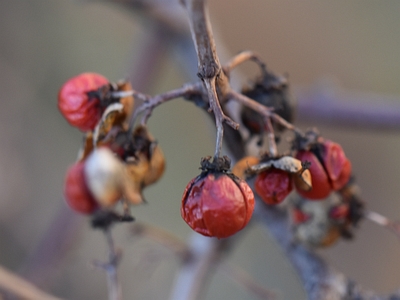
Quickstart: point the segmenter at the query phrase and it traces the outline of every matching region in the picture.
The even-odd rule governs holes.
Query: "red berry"
[[[308,199],[314,200],[318,200],[326,198],[330,194],[331,190],[331,184],[324,168],[314,153],[310,151],[306,151],[302,150],[297,153],[296,158],[303,162],[307,161],[311,163],[309,169],[311,175],[312,185],[312,189],[308,191],[305,191],[297,187],[297,192],[302,196]]]
[[[262,199],[265,203],[271,205],[281,203],[287,196],[292,190],[292,183],[291,179],[290,174],[282,170],[274,168],[267,169],[269,170],[264,171],[257,176],[255,182],[255,189],[257,193]]]
[[[63,115],[71,125],[77,127],[82,131],[86,131],[93,130],[100,119],[103,111],[100,105],[100,99],[88,96],[88,92],[95,91],[110,83],[107,79],[101,75],[94,73],[83,73],[67,81],[61,88],[58,95],[58,105],[59,109]]]
[[[97,203],[91,194],[86,184],[84,173],[84,162],[78,162],[73,165],[68,169],[65,181],[64,193],[67,204],[75,211],[85,214],[89,214],[95,211],[98,207]]]
[[[345,155],[342,147],[338,144],[329,140],[325,140],[323,144],[322,158],[323,162],[325,168],[329,178],[331,181],[333,190],[338,190],[342,188],[346,185],[350,178],[351,172],[351,164]]]
[[[254,208],[254,195],[247,183],[239,178],[220,172],[209,172],[195,178],[187,185],[182,198],[181,214],[186,223],[194,230],[202,235],[220,238],[224,238],[232,235],[244,228],[251,218]]]

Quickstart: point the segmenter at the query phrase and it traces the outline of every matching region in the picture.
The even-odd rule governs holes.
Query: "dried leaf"
[[[123,112],[124,106],[120,103],[114,103],[110,105],[109,105],[104,112],[101,119],[97,125],[96,126],[93,135],[93,140],[94,146],[98,144],[100,138],[105,136],[111,129],[116,123],[116,121]]]
[[[302,170],[297,173],[293,174],[293,177],[296,187],[301,189],[302,190],[307,191],[311,190],[312,186],[312,181],[311,174],[309,170]]]
[[[246,175],[249,173],[247,172],[250,168],[251,167],[257,165],[259,162],[259,158],[251,156],[249,156],[243,158],[236,163],[232,169],[232,173],[238,177],[244,180],[246,179]]]
[[[123,127],[127,127],[124,129],[127,129],[129,121],[128,122],[127,117],[131,116],[134,106],[134,97],[132,96],[128,96],[126,97],[122,97],[119,102],[123,105],[123,115],[123,119],[121,123],[124,122]],[[118,91],[131,91],[133,90],[130,82],[126,81],[121,82],[117,83],[118,89]]]
[[[271,159],[265,162],[252,166],[249,168],[247,173],[252,174],[257,174],[266,170],[267,170],[272,167],[282,170],[289,173],[296,173],[302,170],[302,165],[301,161],[293,157],[289,156],[285,156],[275,159]]]
[[[94,149],[93,142],[93,135],[91,131],[90,131],[88,132],[87,132],[85,137],[84,138],[83,144],[78,153],[77,161],[81,161],[85,160],[88,156],[93,150]]]

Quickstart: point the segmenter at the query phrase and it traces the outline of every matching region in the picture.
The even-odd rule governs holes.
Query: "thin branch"
[[[0,266],[0,288],[10,292],[23,299],[38,300],[62,300],[39,289],[31,283]]]
[[[388,229],[389,230],[399,238],[400,238],[400,222],[398,221],[393,221],[382,215],[376,212],[370,211],[366,211],[364,215],[364,217],[373,222]]]
[[[99,261],[94,261],[93,264],[94,266],[102,269],[106,272],[107,276],[108,294],[108,300],[122,300],[122,295],[121,286],[118,278],[117,271],[119,263],[121,259],[121,252],[116,249],[114,243],[110,228],[104,229],[104,234],[107,242],[108,248],[108,262],[104,263]]]
[[[130,119],[129,126],[131,132],[132,132],[137,118],[140,113],[146,112],[143,117],[141,122],[144,126],[146,124],[154,108],[168,101],[182,97],[189,97],[195,95],[202,95],[202,87],[200,83],[194,84],[187,84],[180,88],[175,89],[164,93],[153,96],[153,97],[141,94],[145,98],[144,102],[135,110]],[[133,95],[140,94],[135,91],[132,91]]]
[[[223,126],[223,122],[226,122],[228,125],[237,130],[239,125],[226,116],[223,112],[218,99],[215,83],[215,81],[212,77],[212,79],[204,79],[204,81],[210,103],[210,107],[214,113],[217,130],[216,146],[214,155],[214,159],[220,157],[222,148],[224,128]]]
[[[300,134],[302,134],[300,130],[292,124],[290,123],[280,116],[272,111],[272,109],[259,103],[248,97],[244,95],[233,90],[231,90],[227,93],[226,97],[230,99],[233,99],[252,109],[265,117],[273,119],[276,122],[280,124],[290,130],[292,130]]]
[[[232,70],[241,64],[248,61],[253,61],[259,65],[261,69],[265,68],[265,63],[261,60],[260,56],[252,51],[243,51],[231,59],[223,68],[225,72],[225,73],[229,75]]]
[[[228,122],[226,123],[235,129],[239,126],[223,113],[217,91],[217,88],[220,93],[224,94],[224,92],[229,85],[228,79],[222,70],[216,51],[215,43],[208,14],[205,5],[205,0],[186,0],[185,3],[188,13],[190,27],[194,44],[196,49],[198,60],[198,76],[202,79],[206,90],[210,105],[210,107],[214,114],[217,131],[216,145],[214,154],[214,158],[220,157],[221,153],[224,129],[223,126],[223,122]]]

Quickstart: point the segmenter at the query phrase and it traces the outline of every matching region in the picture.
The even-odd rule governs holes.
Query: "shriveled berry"
[[[95,96],[89,96],[88,92],[93,92],[110,83],[106,78],[99,74],[93,73],[83,73],[67,81],[61,88],[58,95],[58,107],[63,115],[71,125],[77,127],[82,131],[86,131],[93,130],[101,117],[103,109],[100,104],[100,99]]]
[[[303,151],[305,150],[297,152],[296,158],[304,162],[306,161],[311,163],[310,164],[309,170],[311,174],[312,189],[308,191],[298,188],[296,189],[299,194],[304,197],[308,199],[315,200],[320,200],[326,198],[330,194],[331,190],[331,184],[324,168],[314,153],[310,151]]]
[[[292,190],[292,182],[291,178],[290,173],[284,171],[279,169],[271,168],[262,172],[256,177],[255,184],[255,189],[257,193],[262,199],[266,204],[272,205],[280,203],[285,199]]]
[[[66,176],[64,189],[64,193],[65,199],[67,203],[74,211],[85,214],[90,214],[94,212],[98,207],[97,203],[87,187],[85,178],[84,173],[84,162],[77,162],[68,169]]]
[[[221,238],[229,237],[244,228],[251,218],[254,208],[254,195],[247,183],[233,175],[229,175],[222,172],[212,171],[200,175],[192,180],[187,186],[184,192],[182,199],[181,214],[186,223],[194,230],[199,233],[206,236]]]

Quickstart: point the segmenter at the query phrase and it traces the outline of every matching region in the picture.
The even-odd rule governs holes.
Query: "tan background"
[[[0,1],[0,245],[0,264],[17,271],[23,268],[59,209],[66,207],[61,198],[65,170],[74,160],[82,136],[62,119],[56,108],[56,97],[59,86],[68,78],[84,71],[98,71],[113,81],[128,75],[133,55],[147,28],[124,8],[94,1],[84,4],[78,1],[44,0],[28,1]],[[400,96],[400,17],[399,1],[345,0],[325,1],[263,0],[231,1],[210,1],[212,21],[230,52],[235,53],[246,48],[259,52],[273,70],[281,73],[288,72],[294,87],[310,86],[324,77],[335,78],[343,88]],[[198,173],[199,158],[213,152],[213,128],[205,121],[204,114],[188,103],[179,100],[155,111],[149,125],[166,154],[168,167],[164,180],[144,193],[150,204],[133,210],[137,219],[160,226],[186,239],[192,232],[180,218],[179,208],[181,194],[187,182]],[[399,201],[400,187],[398,183],[400,142],[398,132],[367,131],[349,128],[332,128],[316,123],[324,135],[341,143],[351,160],[365,198],[372,209],[393,218],[399,218]],[[365,221],[353,243],[341,242],[332,248],[321,252],[333,265],[364,285],[382,292],[398,289],[400,244],[391,234]],[[106,299],[105,275],[89,267],[90,260],[104,258],[106,254],[102,235],[90,230],[85,218],[80,216],[73,219],[79,232],[65,259],[54,265],[56,271],[50,283],[41,285],[58,295],[70,299]],[[136,242],[129,238],[124,226],[118,229],[117,244],[125,248],[122,270],[124,299],[166,299],[177,265],[168,252],[150,243]],[[299,281],[277,245],[256,226],[246,233],[230,259],[251,273],[258,281],[279,292],[283,299],[305,299]],[[206,299],[256,299],[220,273],[215,276]],[[161,63],[155,86],[147,92],[158,93],[180,85],[186,80],[179,76],[180,70],[173,62]],[[139,262],[145,253],[150,253],[152,264]],[[315,124],[310,120],[303,127]],[[157,258],[164,258],[158,265]]]

